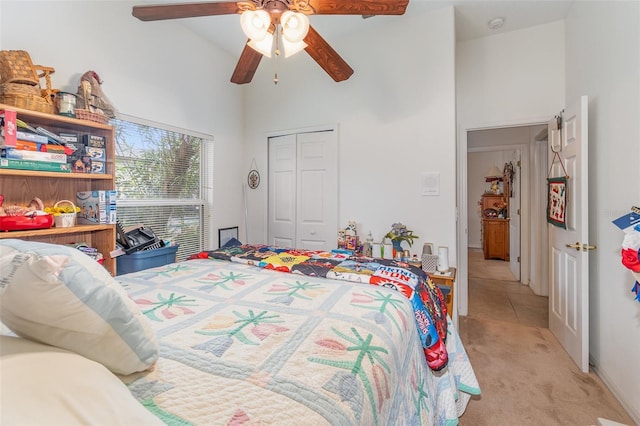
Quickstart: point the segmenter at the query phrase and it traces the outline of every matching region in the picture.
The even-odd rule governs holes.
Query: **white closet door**
[[[268,138],[269,142],[268,217],[268,244],[286,247],[295,247],[296,241],[296,134]]]
[[[337,144],[336,131],[326,131],[324,132],[303,133],[297,135],[297,183],[297,247],[302,248],[320,250],[329,250],[336,247],[337,242],[338,216]]]
[[[337,136],[335,130],[294,134],[269,138],[269,190],[268,239],[270,244],[288,247],[323,250],[329,250],[336,247],[338,220]]]

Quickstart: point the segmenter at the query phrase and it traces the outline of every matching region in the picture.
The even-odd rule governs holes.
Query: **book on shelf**
[[[27,160],[7,158],[0,158],[0,169],[14,169],[25,170],[42,171],[59,172],[70,173],[71,169],[70,165],[66,163],[60,163],[43,161]]]
[[[40,142],[27,141],[18,139],[16,141],[16,145],[11,147],[17,149],[31,151],[54,152],[67,154],[66,146],[60,145],[38,143]],[[8,146],[3,143],[0,143],[0,148],[7,148]]]
[[[59,152],[48,152],[25,150],[8,147],[1,149],[2,154],[1,156],[5,158],[25,160],[30,160],[46,162],[62,163],[67,164],[67,155]]]

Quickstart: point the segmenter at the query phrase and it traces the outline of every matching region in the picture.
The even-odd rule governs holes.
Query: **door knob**
[[[582,247],[580,243],[578,242],[574,243],[576,244],[566,244],[566,247],[570,248],[574,248],[578,251],[580,251],[581,247]]]
[[[583,244],[583,250],[586,251],[591,250],[595,250],[597,248],[596,245]]]

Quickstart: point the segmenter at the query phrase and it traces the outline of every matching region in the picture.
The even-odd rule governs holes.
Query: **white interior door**
[[[274,245],[285,247],[295,247],[296,239],[296,175],[297,171],[296,134],[268,138],[268,156],[269,167],[268,174],[268,243]]]
[[[579,101],[571,105],[564,111],[562,127],[558,130],[553,119],[549,124],[549,150],[550,178],[568,175],[566,198],[566,230],[549,224],[550,253],[549,264],[549,328],[583,372],[588,372],[589,340],[589,304],[588,193],[588,99],[584,95]],[[561,161],[554,157],[552,149],[559,152]]]
[[[337,135],[335,130],[293,134],[269,138],[269,162],[268,243],[280,246],[321,250],[328,250],[335,248],[338,228],[338,162]]]

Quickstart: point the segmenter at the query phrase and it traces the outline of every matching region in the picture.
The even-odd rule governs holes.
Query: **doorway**
[[[520,238],[516,249],[519,255],[513,257],[519,265],[520,283],[530,286],[536,295],[546,295],[545,290],[546,281],[538,280],[532,285],[532,276],[545,278],[546,274],[541,274],[539,268],[544,267],[539,261],[535,263],[536,271],[532,271],[533,259],[539,259],[539,246],[546,243],[546,238],[540,235],[540,227],[538,213],[544,217],[540,202],[539,194],[544,188],[544,180],[541,176],[546,176],[546,157],[539,155],[540,141],[536,141],[536,137],[546,128],[546,120],[531,121],[513,125],[499,125],[488,127],[461,127],[459,142],[458,171],[459,169],[458,196],[459,220],[458,225],[458,278],[459,294],[456,314],[467,315],[468,309],[469,244],[472,240],[470,233],[470,217],[478,218],[477,201],[481,194],[474,194],[469,191],[470,186],[469,182],[471,168],[469,157],[469,152],[506,152],[508,157],[502,157],[497,166],[503,166],[502,158],[508,158],[519,166],[519,178],[513,182],[518,198],[518,204],[511,217],[519,222],[519,230],[515,231]]]

